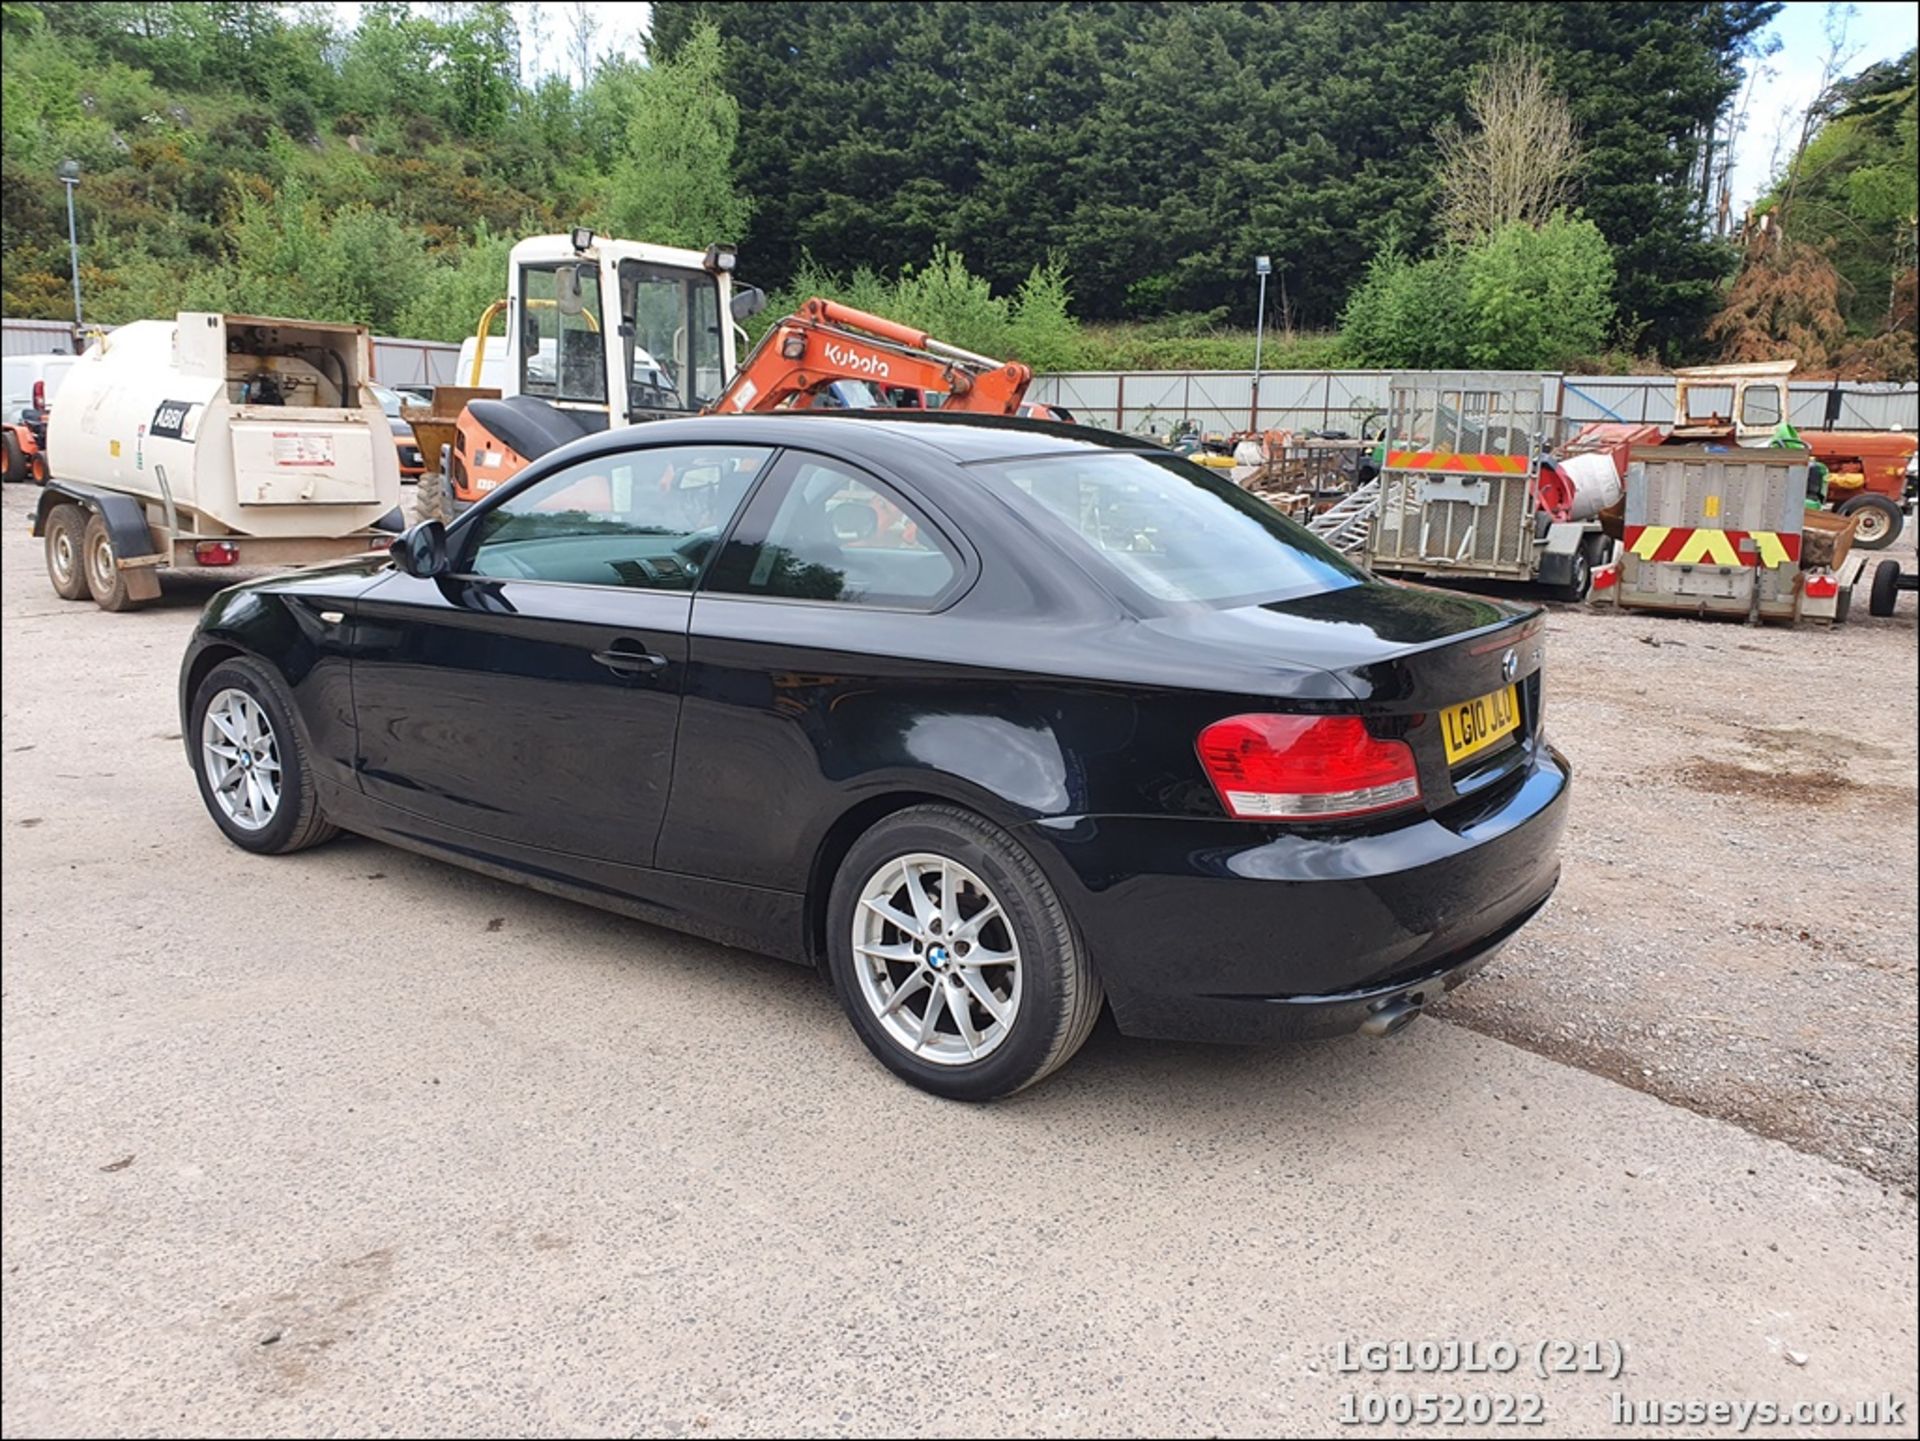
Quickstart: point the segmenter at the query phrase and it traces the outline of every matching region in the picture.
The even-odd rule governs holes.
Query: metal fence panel
[[[460,346],[444,342],[376,337],[373,342],[375,379],[386,385],[431,384],[454,384]],[[73,328],[69,323],[49,320],[7,318],[0,322],[0,342],[5,356],[74,353]]]
[[[419,384],[431,385],[454,384],[460,346],[448,343],[376,337],[373,343],[374,377],[379,383],[389,386]]]
[[[8,318],[0,329],[0,354],[7,356],[45,354],[69,354],[74,352],[73,329],[70,323],[46,320]]]
[[[1264,372],[1260,377],[1257,409],[1249,371],[1083,372],[1042,375],[1033,383],[1033,397],[1066,405],[1085,422],[1131,432],[1152,427],[1164,431],[1187,419],[1208,432],[1252,429],[1339,430],[1354,434],[1385,410],[1390,372],[1349,370]],[[1801,381],[1790,384],[1790,420],[1801,429],[1920,430],[1920,387],[1912,383]],[[1668,376],[1567,376],[1560,379],[1559,428],[1564,433],[1592,421],[1666,424],[1671,418],[1672,379]],[[1554,411],[1554,396],[1545,396],[1548,412]]]

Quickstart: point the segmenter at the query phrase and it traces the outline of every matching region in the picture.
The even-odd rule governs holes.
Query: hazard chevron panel
[[[1526,456],[1491,453],[1460,453],[1435,451],[1389,450],[1385,458],[1386,469],[1428,471],[1462,474],[1526,475],[1530,463]]]
[[[1783,532],[1727,530],[1702,527],[1672,527],[1653,525],[1626,525],[1623,532],[1627,550],[1645,562],[1776,568],[1784,564],[1798,565],[1801,552],[1801,534]]]

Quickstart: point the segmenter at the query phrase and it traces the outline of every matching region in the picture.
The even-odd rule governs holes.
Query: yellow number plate
[[[1517,729],[1519,722],[1516,688],[1510,685],[1494,693],[1446,708],[1440,715],[1444,744],[1450,766],[1490,748]]]

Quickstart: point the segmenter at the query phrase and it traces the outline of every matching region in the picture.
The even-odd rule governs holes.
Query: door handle
[[[650,651],[637,641],[621,640],[613,643],[610,647],[592,653],[592,659],[616,674],[634,676],[654,673],[664,669],[668,663],[667,657]]]

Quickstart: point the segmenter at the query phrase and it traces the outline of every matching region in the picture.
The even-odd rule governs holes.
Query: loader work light
[[[734,246],[715,243],[707,249],[703,267],[714,273],[729,273],[736,267],[736,250]]]
[[[584,252],[592,246],[594,238],[594,231],[588,227],[576,227],[571,232],[571,243],[576,252]]]

